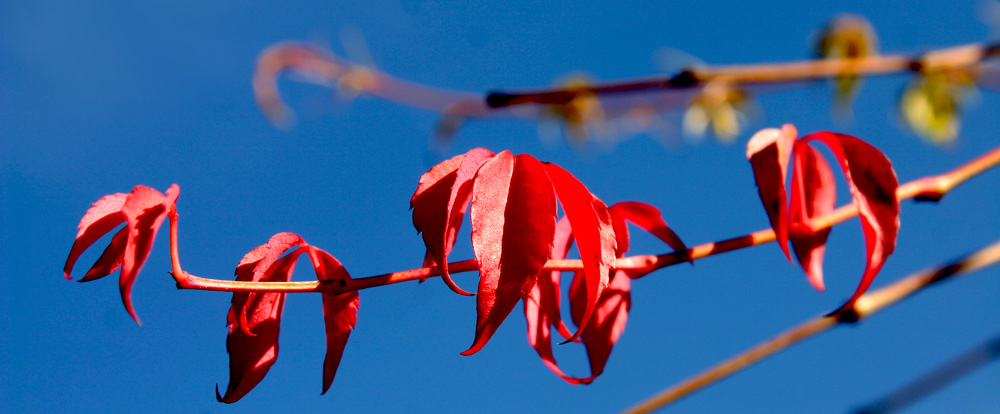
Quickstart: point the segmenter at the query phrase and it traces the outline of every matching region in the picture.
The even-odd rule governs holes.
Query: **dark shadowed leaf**
[[[791,262],[791,256],[787,246],[788,241],[787,199],[785,187],[786,172],[797,132],[794,126],[786,124],[780,130],[773,128],[764,129],[755,134],[749,141],[747,145],[747,157],[752,166],[759,195],[776,236],[776,242]]]
[[[327,345],[327,352],[324,360],[322,393],[325,394],[331,386],[343,355],[344,350],[350,334],[356,325],[359,306],[359,295],[355,290],[338,295],[330,293],[323,293],[322,297]],[[310,245],[307,250],[319,281],[338,283],[351,279],[348,273],[338,260],[326,252]]]
[[[230,379],[225,395],[219,395],[217,389],[217,401],[231,403],[238,401],[261,381],[275,361],[278,353],[278,340],[281,316],[286,294],[277,292],[242,294],[234,293],[233,304],[227,316],[228,332],[226,345],[230,360]],[[293,246],[287,243],[293,237],[285,237],[275,240],[278,236],[295,236],[288,233],[282,233],[274,237],[265,245],[253,250],[244,257],[236,269],[237,280],[244,281],[285,282],[290,280],[297,258],[305,250],[299,249],[277,260],[272,258],[275,254],[279,255]],[[245,320],[240,322],[237,314],[242,312]]]
[[[834,177],[830,166],[815,149],[805,143],[794,147],[794,167],[791,188],[792,193],[789,214],[791,244],[797,258],[807,276],[809,282],[819,291],[824,291],[822,265],[826,242],[831,229],[813,230],[810,224],[814,217],[824,215],[834,210],[836,201]]]
[[[607,289],[603,291],[591,319],[582,330],[581,338],[586,348],[591,369],[591,377],[581,379],[581,383],[589,383],[602,373],[613,347],[619,339],[625,328],[631,303],[630,292],[631,280],[624,272],[618,271],[614,275]],[[585,291],[579,278],[575,276],[570,288],[571,306],[571,312],[574,322],[579,323],[583,318],[585,309],[582,304],[585,297]]]

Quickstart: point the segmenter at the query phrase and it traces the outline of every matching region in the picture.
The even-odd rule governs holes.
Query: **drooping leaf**
[[[73,266],[81,254],[101,237],[125,221],[125,217],[120,211],[128,195],[124,193],[115,193],[101,198],[88,209],[78,226],[79,230],[64,267],[64,275],[68,280],[72,280],[70,274]]]
[[[165,196],[152,188],[141,186],[135,187],[126,200],[122,207],[122,212],[125,216],[128,234],[121,267],[120,288],[122,300],[128,312],[137,323],[141,324],[132,307],[130,295],[131,288],[138,273],[145,261],[150,251],[157,231],[168,213],[170,207],[174,205],[179,194],[179,187],[172,185],[167,191]]]
[[[797,132],[794,126],[786,123],[780,130],[773,128],[764,129],[755,134],[749,141],[747,145],[747,158],[751,163],[760,198],[775,233],[777,243],[790,262],[791,257],[788,247],[788,228],[787,197],[785,188],[786,172]]]
[[[270,267],[284,254],[293,248],[307,245],[301,237],[294,233],[284,232],[272,236],[266,244],[258,247],[246,254],[237,267],[235,280],[256,282],[263,281]],[[247,320],[246,303],[261,293],[251,292],[234,292],[232,302],[232,308],[235,312],[236,320],[239,327],[244,330],[247,335],[254,335]]]
[[[823,141],[835,154],[844,172],[855,204],[858,208],[862,226],[866,241],[867,259],[866,269],[857,290],[844,306],[849,307],[866,291],[886,259],[894,250],[899,224],[899,202],[896,194],[898,180],[889,160],[879,150],[859,139],[846,135],[827,132],[820,132],[803,137],[801,145],[813,139]]]
[[[631,283],[630,278],[623,271],[617,271],[613,277],[608,287],[602,293],[591,319],[584,327],[580,336],[586,348],[591,369],[591,377],[580,379],[581,383],[589,383],[602,373],[613,347],[617,342],[625,328],[631,303],[630,290]],[[570,287],[571,307],[571,312],[574,322],[579,324],[585,314],[586,309],[584,305],[586,296],[586,291],[579,277],[575,277]]]
[[[540,310],[547,314],[546,318],[564,338],[569,339],[572,335],[562,320],[560,311],[561,307],[560,282],[562,271],[543,271],[532,291],[537,290],[537,300]],[[571,226],[567,218],[563,217],[556,222],[555,233],[550,259],[559,260],[565,259],[573,243],[573,235]]]
[[[663,241],[682,257],[693,264],[693,260],[690,258],[687,247],[677,234],[667,226],[660,211],[656,208],[648,204],[639,202],[630,201],[617,203],[608,208],[613,222],[615,234],[617,238],[618,248],[616,254],[620,258],[628,248],[628,235],[625,220],[632,222]],[[645,274],[633,272],[628,272],[629,277],[638,278]]]
[[[411,207],[413,211],[413,224],[422,235],[427,251],[427,256],[442,269],[442,279],[453,291],[465,295],[472,295],[458,286],[451,278],[447,268],[447,257],[454,245],[456,235],[460,227],[471,193],[471,182],[478,168],[494,154],[487,149],[477,148],[466,153],[452,158],[436,165],[421,177],[416,191],[411,199]],[[425,265],[429,263],[425,258]]]
[[[448,203],[450,194],[455,181],[458,169],[465,157],[465,153],[437,164],[420,177],[417,189],[411,199],[410,207],[413,211],[412,217],[413,225],[422,236],[427,250],[424,267],[431,263],[439,264],[444,261],[446,246],[445,242],[448,219]],[[469,293],[458,287],[449,276],[442,275],[442,280],[453,290],[459,293],[469,295]]]
[[[536,286],[524,299],[524,307],[527,325],[527,335],[529,344],[534,348],[541,358],[544,364],[554,373],[566,381],[575,385],[583,382],[580,378],[571,377],[565,374],[559,367],[555,359],[551,342],[551,328],[554,324],[550,317],[551,313],[542,308],[541,309],[539,291]]]
[[[545,168],[573,231],[583,264],[583,271],[588,301],[588,305],[576,332],[567,342],[576,339],[589,319],[603,290],[607,286],[609,269],[615,262],[616,244],[615,235],[610,215],[605,204],[592,195],[587,188],[569,173],[557,165],[548,163]]]
[[[279,292],[253,293],[242,297],[246,300],[238,306],[237,299],[238,293],[234,293],[233,304],[227,316],[228,333],[226,342],[230,360],[230,378],[225,395],[220,395],[217,388],[217,400],[226,403],[234,403],[243,397],[261,381],[277,358],[280,323],[286,294]],[[285,282],[290,280],[298,257],[304,250],[298,249],[276,260],[270,258],[281,248],[272,248],[283,244],[288,239],[283,239],[270,246],[271,242],[252,251],[245,256],[237,268],[237,280],[248,281]],[[245,314],[245,330],[239,327],[238,313]],[[277,236],[288,235],[295,236],[289,233],[283,233]]]
[[[831,228],[813,230],[810,224],[813,218],[824,215],[834,210],[836,199],[834,178],[830,166],[816,150],[807,144],[795,145],[794,154],[794,167],[791,187],[792,193],[789,214],[790,227],[797,230],[790,231],[790,236],[792,247],[799,262],[806,274],[809,282],[819,291],[824,291],[822,265],[826,242]],[[797,235],[797,231],[805,232]]]
[[[72,268],[81,254],[102,236],[124,222],[125,226],[113,236],[109,245],[81,281],[89,281],[104,277],[120,267],[121,273],[119,284],[123,303],[129,314],[137,323],[141,324],[132,307],[130,296],[131,288],[148,255],[157,231],[170,210],[175,206],[180,187],[173,185],[167,190],[166,195],[149,187],[137,186],[128,194],[118,193],[101,198],[85,214],[79,225],[79,231],[64,268],[64,274],[69,280]]]
[[[542,163],[528,155],[513,156],[505,150],[483,164],[476,176],[473,187],[471,218],[473,250],[480,266],[480,280],[477,301],[477,322],[475,338],[472,346],[461,354],[470,355],[482,348],[520,299],[526,295],[534,285],[552,249],[556,212],[556,198]]]
[[[455,180],[448,199],[446,211],[447,218],[445,223],[443,256],[435,259],[440,262],[442,277],[451,288],[460,294],[472,295],[458,287],[452,280],[448,268],[447,257],[453,247],[464,216],[471,197],[472,184],[477,171],[487,160],[496,154],[484,148],[476,148],[468,152],[456,172]]]
[[[343,355],[344,349],[350,334],[356,325],[359,306],[359,295],[356,290],[341,294],[323,293],[322,297],[327,345],[327,352],[324,361],[322,395],[327,392],[333,381]],[[326,252],[310,245],[307,250],[314,267],[318,280],[327,282],[342,281],[346,282],[350,277],[343,265],[335,258]]]

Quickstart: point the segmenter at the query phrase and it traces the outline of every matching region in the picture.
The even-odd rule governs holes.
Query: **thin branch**
[[[600,96],[642,91],[687,89],[717,81],[723,81],[733,85],[771,84],[818,80],[848,75],[873,76],[927,70],[970,67],[974,72],[980,70],[977,64],[1000,53],[1000,45],[976,43],[930,51],[913,56],[903,55],[878,55],[864,58],[807,60],[783,63],[774,63],[696,67],[688,69],[675,76],[620,81],[568,89],[549,89],[514,93],[498,92],[490,93],[486,100],[489,107],[498,108],[533,103],[540,104],[565,104],[580,94],[592,94]]]
[[[992,86],[998,76],[996,67],[982,62],[1000,54],[1000,44],[975,43],[933,50],[915,55],[879,55],[861,58],[803,60],[790,62],[692,67],[673,75],[629,79],[561,88],[547,88],[514,92],[498,91],[485,94],[439,88],[400,79],[374,68],[350,62],[330,52],[309,44],[300,42],[283,42],[268,48],[259,56],[253,80],[254,93],[261,109],[275,124],[284,125],[290,122],[291,112],[281,99],[277,83],[278,77],[286,71],[294,71],[305,76],[305,81],[336,88],[351,94],[367,94],[406,106],[438,112],[450,117],[475,118],[502,116],[520,118],[537,118],[540,113],[537,109],[506,110],[512,107],[533,104],[564,105],[581,96],[607,97],[620,94],[693,89],[711,83],[723,82],[734,87],[758,85],[781,85],[846,76],[870,76],[942,69],[961,69],[976,77],[981,73],[985,86]],[[669,99],[664,102],[670,107],[687,104],[684,100]],[[627,115],[630,107],[620,113],[608,115]]]
[[[936,368],[914,381],[884,397],[856,410],[853,414],[887,414],[902,410],[923,398],[937,391],[955,381],[996,360],[1000,360],[1000,334],[966,351]]]
[[[627,409],[622,413],[635,414],[652,412],[732,375],[803,340],[825,331],[836,325],[855,323],[938,282],[975,271],[1000,262],[1000,240],[943,266],[924,270],[906,277],[882,288],[863,295],[851,308],[837,310],[831,313],[815,317],[677,384],[670,387]]]
[[[432,277],[441,276],[438,267],[426,267],[361,278],[320,281],[285,282],[249,282],[203,278],[189,274],[181,269],[177,241],[177,214],[175,209],[169,213],[170,223],[170,243],[172,263],[172,273],[179,289],[192,289],[218,291],[297,292],[317,292],[340,293]],[[901,200],[912,198],[938,200],[958,185],[1000,163],[1000,146],[955,169],[940,175],[926,177],[899,186],[895,195]],[[703,244],[689,249],[687,253],[692,260],[774,241],[775,235],[772,229],[763,229],[750,234],[717,242]],[[647,255],[618,258],[614,268],[621,270],[633,270],[646,273],[689,260],[683,253],[675,252],[655,256]],[[858,214],[857,207],[851,203],[813,220],[814,229],[827,228],[844,221]],[[581,270],[583,265],[581,260],[550,260],[544,266],[543,270]],[[475,258],[449,263],[449,272],[454,273],[477,271],[479,267]]]

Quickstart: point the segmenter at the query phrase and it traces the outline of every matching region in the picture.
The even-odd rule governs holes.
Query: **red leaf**
[[[475,338],[472,346],[461,354],[471,355],[483,347],[519,300],[527,294],[533,286],[552,249],[556,211],[556,199],[542,163],[528,155],[513,156],[505,150],[482,165],[474,180],[471,212],[473,249],[480,266],[480,280],[477,301],[477,322]]]
[[[846,135],[827,132],[820,132],[802,138],[802,144],[814,139],[820,140],[830,147],[840,163],[852,194],[853,201],[858,208],[866,241],[867,259],[866,269],[857,290],[844,306],[849,307],[866,291],[882,266],[886,258],[894,250],[899,224],[899,203],[896,193],[898,182],[890,162],[879,150],[859,139]]]
[[[101,198],[88,209],[78,226],[79,230],[64,267],[64,275],[68,280],[72,280],[70,273],[76,261],[82,253],[101,237],[125,221],[125,217],[121,212],[121,208],[129,194],[121,193],[115,193]]]
[[[794,126],[786,123],[781,130],[770,128],[759,131],[749,141],[747,145],[747,157],[752,166],[759,195],[776,236],[776,241],[790,262],[792,260],[787,246],[788,237],[787,202],[785,186],[786,172],[797,132]]]
[[[618,242],[618,248],[617,257],[622,257],[628,246],[628,233],[624,221],[627,220],[637,225],[663,241],[685,260],[690,261],[693,265],[693,261],[689,256],[687,247],[677,234],[669,228],[662,218],[662,214],[657,208],[645,203],[631,201],[616,203],[608,209],[614,224],[614,229]],[[629,272],[629,277],[636,278],[646,275]],[[621,246],[624,238],[625,246]]]
[[[551,181],[552,185],[570,223],[580,254],[584,269],[583,275],[586,282],[588,300],[586,310],[576,332],[567,342],[577,338],[589,319],[603,290],[607,286],[609,269],[615,262],[616,242],[610,215],[605,204],[592,195],[587,188],[568,172],[555,164],[547,163],[545,169]]]
[[[815,149],[808,145],[796,145],[794,149],[794,167],[791,187],[792,193],[789,214],[791,243],[796,256],[807,275],[809,281],[819,292],[824,290],[822,263],[827,239],[831,228],[814,231],[811,226],[811,220],[815,217],[824,215],[834,210],[836,199],[834,178],[830,166]],[[806,233],[800,234],[798,228]]]
[[[436,165],[421,177],[416,191],[411,199],[414,225],[422,235],[428,255],[433,261],[441,266],[443,280],[453,291],[465,295],[472,295],[456,285],[451,278],[447,268],[447,257],[455,242],[455,237],[460,227],[471,193],[472,179],[480,166],[494,154],[488,150],[477,147],[465,154],[457,156]],[[429,262],[425,258],[425,265]]]
[[[136,186],[126,199],[121,211],[125,215],[128,232],[128,238],[123,255],[121,270],[120,284],[121,296],[126,309],[136,322],[141,324],[132,307],[130,296],[131,288],[137,275],[145,261],[151,249],[156,233],[166,216],[170,208],[174,205],[179,194],[179,188],[175,184],[167,190],[166,196],[151,188],[142,186]]]
[[[128,238],[128,230],[126,226],[117,232],[113,237],[103,253],[80,281],[81,282],[96,280],[108,275],[116,270],[121,266],[126,245]]]
[[[613,347],[619,339],[625,328],[631,303],[630,292],[630,279],[624,272],[618,271],[613,277],[607,289],[603,291],[590,322],[582,328],[581,338],[586,348],[591,369],[591,377],[581,379],[581,383],[589,383],[603,372],[606,363]],[[579,277],[575,277],[570,287],[571,307],[571,313],[575,323],[579,324],[585,315],[586,308],[581,304],[586,297],[586,291],[583,287]]]
[[[294,233],[284,232],[272,236],[267,243],[254,249],[245,256],[238,265],[236,271],[236,280],[258,282],[264,280],[270,268],[281,256],[294,247],[308,245],[301,237]],[[254,292],[234,292],[232,302],[232,309],[235,313],[237,325],[247,334],[252,336],[253,332],[247,320],[247,314],[245,304],[259,294]]]
[[[536,286],[524,299],[524,307],[527,326],[527,335],[529,343],[536,351],[542,359],[544,364],[557,375],[572,384],[578,384],[582,383],[582,379],[568,376],[559,368],[555,360],[551,343],[551,333],[550,326],[554,325],[553,321],[549,318],[552,313],[541,307],[540,302],[539,290]]]
[[[355,290],[338,295],[324,292],[322,296],[327,344],[327,353],[324,361],[322,394],[326,393],[333,381],[341,360],[348,339],[357,322],[357,312],[359,308],[359,295]],[[338,260],[326,252],[310,245],[307,249],[319,281],[345,283],[351,277]]]
[[[123,222],[127,225],[112,238],[109,245],[81,281],[88,281],[102,278],[121,266],[120,286],[122,301],[128,312],[137,323],[141,324],[132,307],[130,296],[131,288],[149,253],[157,231],[170,210],[176,203],[180,188],[173,184],[167,191],[165,195],[149,187],[137,186],[128,194],[118,193],[101,198],[85,214],[79,225],[79,231],[64,268],[64,274],[69,280],[72,268],[75,262],[84,251],[101,237]]]
[[[275,361],[278,353],[278,340],[281,316],[286,294],[278,292],[256,293],[245,293],[235,292],[232,305],[227,317],[228,332],[227,339],[227,349],[230,359],[230,380],[224,396],[217,394],[217,401],[228,403],[237,402],[261,381]],[[298,236],[290,233],[281,233],[271,238],[268,243],[249,252],[241,261],[236,270],[237,280],[242,281],[286,282],[290,280],[298,257],[304,250],[300,249],[290,253],[279,259],[276,257],[298,243],[304,244]],[[243,329],[236,313],[244,314]]]
[[[537,300],[540,310],[547,314],[546,318],[564,338],[569,339],[572,335],[562,320],[560,312],[561,305],[560,290],[560,280],[562,271],[541,272],[532,293],[537,290]],[[552,250],[549,259],[560,260],[565,259],[573,243],[572,229],[567,218],[563,217],[556,222]]]

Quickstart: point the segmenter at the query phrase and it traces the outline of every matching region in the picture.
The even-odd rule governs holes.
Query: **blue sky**
[[[275,130],[256,109],[249,83],[258,52],[282,40],[316,41],[344,54],[339,32],[352,25],[362,32],[378,67],[398,77],[437,86],[470,91],[543,86],[575,70],[603,80],[659,74],[654,52],[668,46],[715,64],[791,60],[807,57],[813,32],[837,12],[857,12],[873,21],[884,51],[916,51],[989,39],[991,29],[978,18],[978,2],[806,2],[776,1],[630,2],[612,5],[593,2],[508,2],[492,6],[443,1],[291,2],[101,1],[0,2],[0,245],[5,253],[0,269],[0,412],[220,412],[458,412],[605,412],[619,410],[793,324],[837,306],[854,290],[864,264],[861,228],[854,219],[834,229],[826,260],[827,292],[817,293],[772,244],[659,271],[633,284],[633,306],[628,326],[602,376],[589,386],[570,386],[548,371],[528,345],[520,305],[484,349],[472,357],[459,356],[473,340],[476,301],[453,294],[438,280],[363,291],[358,323],[331,391],[319,396],[324,344],[319,296],[298,294],[287,299],[278,361],[258,387],[234,406],[215,403],[214,385],[228,382],[225,318],[230,294],[176,290],[170,277],[166,233],[162,233],[134,289],[133,300],[145,327],[137,327],[122,309],[113,278],[77,285],[59,274],[82,214],[98,197],[144,184],[161,190],[180,184],[180,249],[186,271],[202,276],[229,278],[241,256],[277,232],[290,231],[336,256],[355,277],[418,267],[423,256],[422,242],[412,228],[407,204],[420,175],[431,165],[426,149],[437,115],[369,98],[343,103],[325,89],[284,80],[281,87],[299,117],[293,130]],[[836,329],[669,408],[671,412],[788,412],[843,413],[877,398],[997,333],[1000,325],[1000,270],[990,269],[930,290],[855,327]],[[568,169],[605,202],[640,200],[661,208],[668,223],[691,245],[742,235],[768,226],[743,151],[749,131],[730,146],[706,138],[667,148],[644,134],[622,141],[611,151],[580,152],[539,141],[537,124],[519,119],[469,122],[453,144],[455,153],[479,146],[530,154]],[[831,120],[829,86],[818,84],[761,96],[751,130],[792,122],[803,132],[831,129],[865,138],[889,155],[902,182],[944,171],[996,146],[998,97],[987,90],[969,104],[958,144],[941,150],[906,131],[893,108],[905,77],[889,76],[865,82],[850,125]],[[962,186],[937,205],[903,202],[899,246],[875,283],[875,287],[993,241],[1000,230],[1000,172],[994,170]],[[1000,364],[992,363],[914,406],[910,412],[993,412],[1000,406]],[[556,349],[563,368],[576,376],[587,373],[582,349]],[[632,253],[665,253],[652,238],[637,237]],[[472,258],[466,230],[451,257]],[[461,286],[475,286],[474,274],[455,277]],[[299,280],[313,277],[300,266]]]

